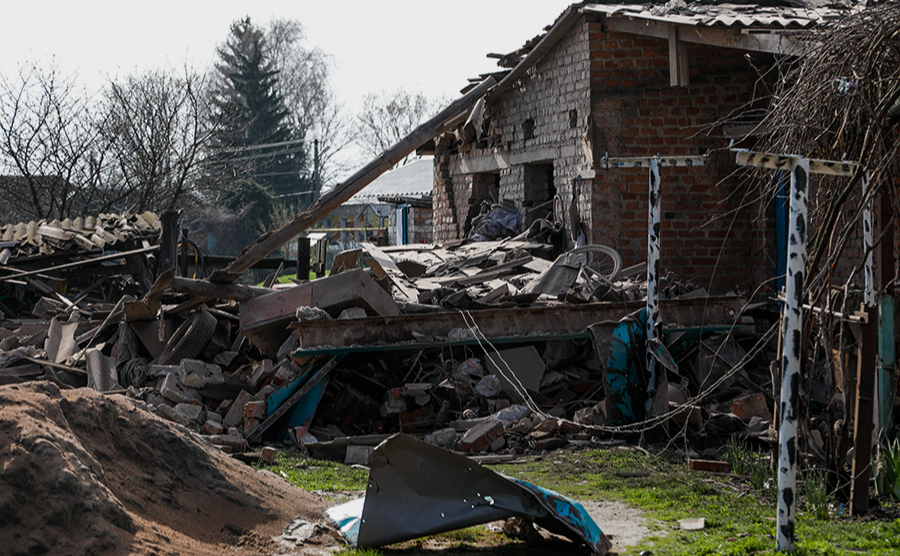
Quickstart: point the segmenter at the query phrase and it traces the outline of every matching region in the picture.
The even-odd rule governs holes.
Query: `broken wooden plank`
[[[159,249],[159,245],[154,245],[149,247],[132,250],[109,255],[91,258],[80,261],[24,272],[20,272],[10,275],[0,277],[0,282],[7,281],[28,276],[36,275],[47,272],[76,268],[90,264],[114,260],[119,260],[127,257],[133,255],[148,253]]]
[[[346,250],[339,253],[334,258],[330,272],[330,275],[335,275],[347,270],[350,270],[357,267],[360,258],[362,254],[363,249],[353,249],[351,250]]]
[[[173,267],[159,275],[154,283],[145,295],[143,299],[147,301],[158,299],[168,288],[175,276],[176,271],[174,267]]]
[[[443,280],[438,280],[439,283],[450,284],[455,283],[463,287],[474,284],[482,283],[486,281],[492,280],[500,276],[511,273],[516,268],[522,266],[532,261],[533,257],[530,255],[526,255],[510,262],[488,268],[471,276],[463,278],[454,278]]]

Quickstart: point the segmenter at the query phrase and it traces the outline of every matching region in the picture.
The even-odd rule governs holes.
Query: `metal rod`
[[[793,552],[795,545],[796,480],[798,461],[798,403],[801,369],[803,309],[802,299],[807,257],[806,249],[807,231],[809,163],[807,159],[794,157],[789,168],[791,173],[791,185],[788,258],[787,263],[786,298],[783,321],[783,354],[782,361],[783,377],[780,404],[781,422],[779,436],[780,444],[778,470],[777,534],[776,549],[781,552]]]

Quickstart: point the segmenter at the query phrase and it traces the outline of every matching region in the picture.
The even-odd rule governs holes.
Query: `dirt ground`
[[[143,411],[121,396],[105,396],[89,389],[63,390],[50,382],[35,382],[0,387],[0,537],[4,543],[0,553],[16,556],[50,554],[221,555],[328,554],[343,544],[335,531],[323,524],[323,511],[335,503],[296,488],[269,471],[257,471],[225,454],[186,430]],[[619,503],[590,501],[583,504],[614,543],[613,553],[649,534],[639,511]],[[566,541],[531,544],[512,541],[505,548],[538,554],[588,553]],[[313,534],[300,545],[275,541],[297,517],[312,523]],[[446,548],[426,545],[416,546],[424,553],[446,552]]]
[[[191,555],[316,553],[340,543],[327,528],[319,527],[301,552],[273,541],[296,516],[314,523],[322,521],[322,512],[330,503],[296,488],[272,473],[254,471],[186,431],[133,406],[131,402],[120,396],[104,396],[88,389],[62,391],[53,383],[35,382],[0,387],[0,537],[4,544],[0,552],[10,555],[71,554]]]

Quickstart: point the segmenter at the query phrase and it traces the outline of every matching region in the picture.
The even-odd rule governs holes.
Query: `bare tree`
[[[440,100],[432,101],[420,92],[411,92],[404,89],[399,89],[391,93],[369,94],[363,98],[363,107],[357,117],[360,127],[356,142],[361,149],[373,157],[378,156],[411,132],[422,122],[439,110],[444,103]],[[410,160],[409,155],[400,164],[404,164]]]
[[[119,198],[118,192],[102,188],[101,168],[107,153],[107,146],[100,135],[91,95],[75,86],[74,79],[61,76],[54,66],[45,71],[33,67],[20,69],[18,79],[10,80],[0,75],[0,162],[7,177],[0,193],[5,219],[36,218],[63,218],[82,213],[85,207],[94,207],[99,211],[108,210]]]
[[[130,77],[119,83],[112,83],[106,92],[104,106],[103,137],[112,148],[109,164],[104,167],[106,185],[120,191],[130,210],[164,210],[182,207],[196,200],[202,172],[202,152],[213,130],[203,91],[204,82],[197,74],[186,69],[181,78],[158,71]]]
[[[348,171],[351,163],[344,155],[347,146],[353,142],[348,119],[344,114],[343,106],[338,103],[328,81],[331,69],[331,62],[327,54],[317,48],[306,48],[303,26],[297,20],[278,19],[271,21],[267,34],[267,39],[275,65],[280,71],[278,76],[279,90],[291,115],[292,124],[298,135],[306,140],[307,157],[317,183],[316,195],[322,186],[336,182],[337,178]],[[317,160],[313,147],[317,140],[319,149]]]

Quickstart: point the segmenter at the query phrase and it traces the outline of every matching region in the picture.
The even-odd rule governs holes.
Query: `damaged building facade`
[[[471,233],[472,222],[484,204],[511,201],[519,212],[522,231],[541,218],[561,223],[568,248],[579,242],[607,245],[620,253],[626,267],[646,261],[648,205],[647,169],[615,167],[604,157],[699,156],[710,153],[706,166],[662,169],[661,268],[717,293],[750,288],[775,274],[775,223],[772,209],[768,215],[741,179],[727,146],[749,134],[761,116],[752,101],[775,54],[795,52],[798,47],[779,32],[812,25],[825,15],[787,7],[774,10],[751,6],[706,6],[693,12],[658,6],[587,4],[572,5],[547,32],[513,53],[499,57],[499,65],[511,71],[496,76],[500,82],[473,111],[465,125],[434,140],[435,163],[434,216],[435,242],[460,239]]]

